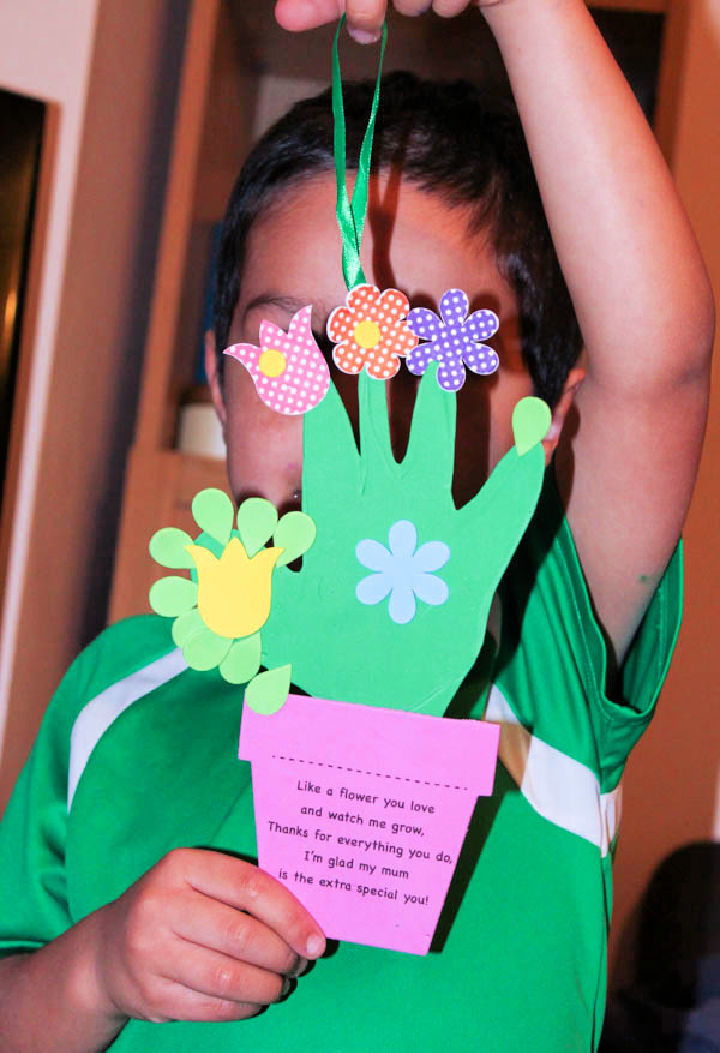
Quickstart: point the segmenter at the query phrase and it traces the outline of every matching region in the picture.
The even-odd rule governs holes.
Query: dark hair
[[[582,341],[572,305],[553,247],[517,112],[510,98],[484,92],[468,82],[428,82],[408,73],[393,73],[383,77],[373,148],[373,168],[382,169],[397,164],[405,179],[453,204],[470,207],[470,230],[488,229],[499,269],[516,293],[520,317],[523,354],[537,393],[553,406],[579,353]],[[215,331],[218,353],[226,346],[239,294],[248,237],[253,222],[279,191],[307,177],[333,169],[333,124],[329,90],[293,106],[257,143],[244,165],[230,197],[219,248],[215,305]],[[373,86],[370,82],[344,84],[343,93],[347,133],[347,166],[355,169],[370,110]]]

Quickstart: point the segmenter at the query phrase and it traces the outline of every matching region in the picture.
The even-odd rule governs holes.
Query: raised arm
[[[575,399],[579,422],[573,438],[562,443],[556,463],[567,511],[592,598],[617,660],[621,662],[679,536],[693,489],[705,426],[714,317],[710,286],[698,248],[660,150],[633,95],[582,0],[481,0],[479,5],[501,49],[519,109],[556,249],[580,322],[587,353],[587,375]],[[361,40],[376,37],[388,6],[385,0],[277,0],[277,20],[288,29],[307,29],[337,17],[345,8],[353,33]],[[470,0],[394,0],[398,12],[411,15],[432,9],[449,17],[467,9]]]
[[[713,328],[712,294],[699,251],[666,165],[642,113],[582,0],[506,0],[484,10],[504,57],[521,116],[556,249],[575,306],[587,351],[587,376],[575,400],[580,422],[574,439],[559,452],[558,467],[569,518],[594,604],[619,661],[624,655],[680,533],[694,485],[705,425]]]

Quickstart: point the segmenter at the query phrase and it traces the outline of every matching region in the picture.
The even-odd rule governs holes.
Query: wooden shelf
[[[124,512],[120,540],[118,547],[110,617],[111,621],[148,610],[147,599],[150,586],[161,575],[159,566],[149,557],[148,546],[152,534],[161,526],[176,526],[195,536],[198,532],[191,513],[191,501],[195,494],[205,487],[214,486],[227,491],[227,481],[224,461],[200,457],[173,450],[153,450],[138,445],[133,450],[129,461]]]

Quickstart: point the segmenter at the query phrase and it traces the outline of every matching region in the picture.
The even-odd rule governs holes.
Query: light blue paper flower
[[[356,547],[356,556],[361,565],[374,572],[361,580],[356,587],[356,597],[364,605],[380,604],[390,593],[389,615],[396,624],[406,624],[414,618],[416,611],[416,597],[429,605],[438,606],[446,602],[449,592],[447,584],[432,572],[444,567],[450,556],[450,548],[442,541],[430,541],[417,548],[417,531],[412,521],[400,520],[390,527],[388,548],[373,539],[361,540]]]

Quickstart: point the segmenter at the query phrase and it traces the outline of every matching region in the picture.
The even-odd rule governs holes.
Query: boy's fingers
[[[195,893],[188,892],[186,902],[181,902],[178,917],[173,926],[173,931],[183,939],[278,975],[297,976],[302,970],[305,960],[297,953],[275,932],[249,914]]]
[[[433,0],[394,0],[394,7],[401,15],[415,17],[425,13],[431,9]]]
[[[300,956],[315,959],[323,953],[325,948],[324,936],[314,920],[293,895],[272,877],[253,865],[218,852],[181,849],[171,853],[165,858],[165,865],[174,868],[180,879],[202,893],[239,910],[246,911],[275,932]]]
[[[266,1006],[278,1001],[287,993],[289,982],[274,974],[190,943],[185,943],[168,964],[164,978],[202,994],[225,1001],[230,1001],[250,1006]]]
[[[344,11],[347,15],[348,30],[355,39],[362,43],[372,42],[378,39],[386,16],[387,0],[276,0],[275,11],[276,20],[281,27],[290,31],[302,31],[316,28],[337,20]],[[426,13],[431,7],[440,17],[455,17],[469,6],[471,0],[394,0],[394,6],[400,14],[411,17]],[[480,6],[486,5],[480,0]]]
[[[292,31],[302,31],[312,29],[335,21],[345,12],[347,16],[348,31],[355,40],[362,43],[368,43],[378,39],[385,19],[387,4],[387,0],[276,0],[275,11],[275,19],[282,28]],[[412,6],[419,7],[423,0],[414,0]]]
[[[302,31],[312,29],[337,20],[345,9],[345,0],[276,0],[275,11],[276,20],[281,27],[290,31]]]
[[[380,35],[386,14],[387,0],[346,0],[346,8],[348,31],[355,40],[361,43],[368,43],[376,41]]]
[[[225,1022],[246,1019],[257,1015],[260,1009],[258,1005],[217,998],[200,993],[174,981],[164,980],[162,988],[162,993],[155,1001],[156,1014],[149,1018],[161,1022],[165,1020],[179,1020],[201,1022]]]
[[[433,0],[432,7],[435,13],[440,16],[450,18],[458,15],[466,9],[469,4],[469,0]]]

